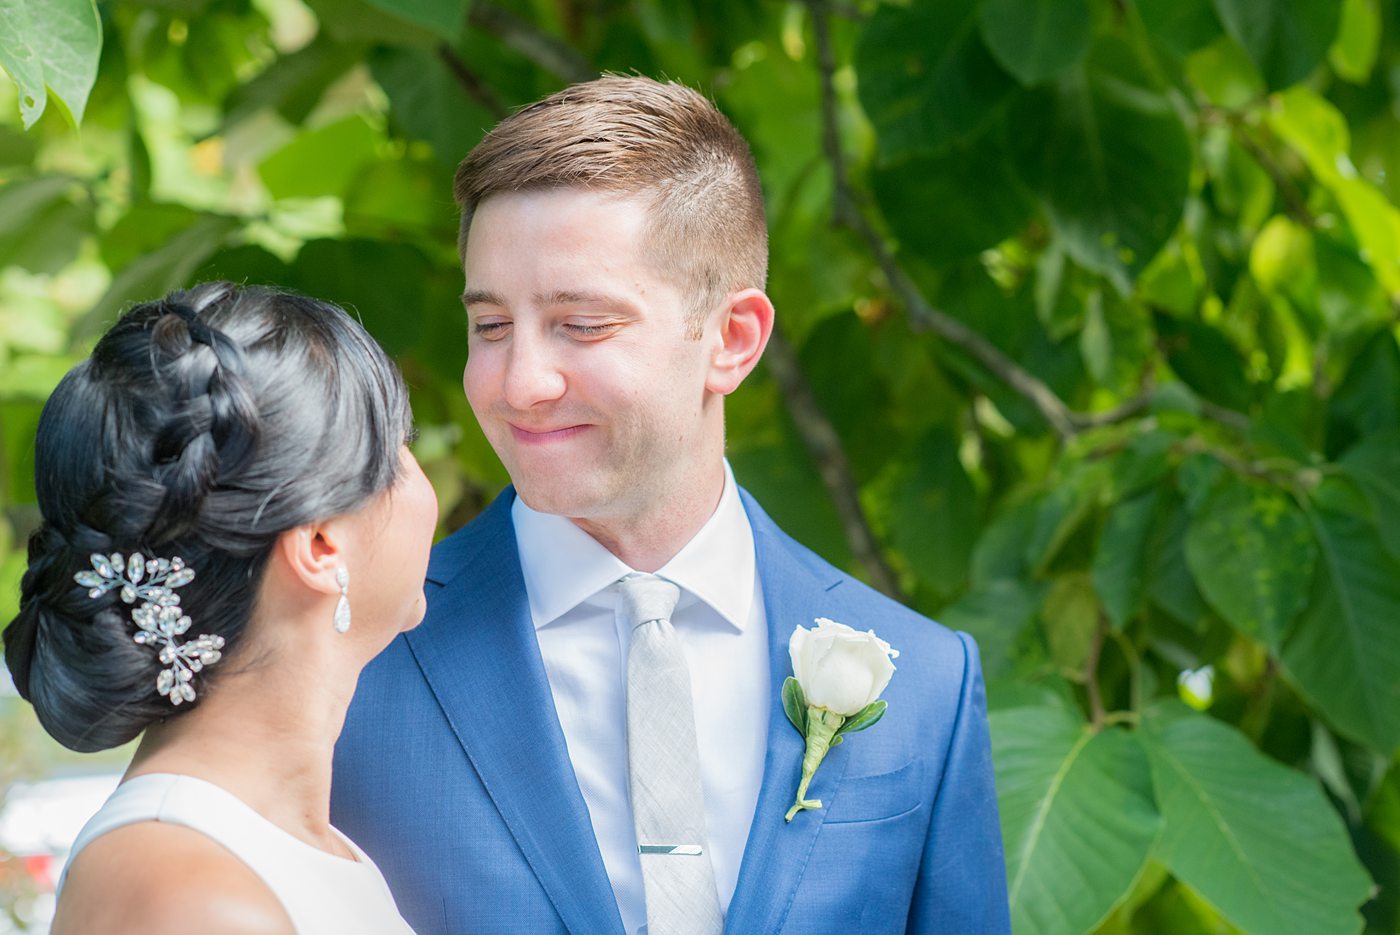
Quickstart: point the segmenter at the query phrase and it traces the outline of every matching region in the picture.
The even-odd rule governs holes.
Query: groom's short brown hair
[[[480,203],[496,193],[574,187],[639,198],[648,210],[644,249],[657,270],[686,290],[696,321],[733,289],[765,287],[768,260],[766,223],[758,174],[748,145],[726,117],[706,97],[682,85],[639,77],[610,75],[566,88],[516,112],[495,126],[458,166],[453,194],[462,211],[457,245],[463,258],[473,216]]]

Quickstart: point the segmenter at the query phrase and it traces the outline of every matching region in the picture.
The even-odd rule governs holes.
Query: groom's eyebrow
[[[632,303],[624,297],[607,293],[570,290],[556,290],[548,293],[538,293],[531,297],[537,306],[545,308],[585,305],[632,309]],[[509,305],[502,296],[489,290],[469,288],[461,296],[463,304],[468,309],[475,305],[486,305],[505,309]]]
[[[462,303],[466,307],[479,304],[490,305],[501,307],[505,307],[505,302],[499,295],[485,290],[475,289],[467,289],[461,296]]]
[[[632,304],[621,296],[605,293],[568,290],[556,290],[551,292],[536,294],[533,298],[536,304],[541,307],[574,306],[583,305],[630,308]]]

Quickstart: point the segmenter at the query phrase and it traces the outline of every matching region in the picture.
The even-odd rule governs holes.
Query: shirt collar
[[[536,512],[517,496],[511,510],[530,609],[536,629],[543,628],[634,570],[569,520],[561,516]],[[683,588],[680,609],[699,598],[738,632],[747,628],[754,595],[755,560],[752,528],[739,498],[731,467],[724,461],[724,490],[713,514],[691,540],[656,573]]]

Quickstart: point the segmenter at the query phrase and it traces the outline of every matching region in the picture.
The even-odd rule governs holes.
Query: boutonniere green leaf
[[[827,618],[815,618],[816,627],[810,630],[797,626],[790,640],[790,653],[794,674],[783,683],[782,698],[786,715],[806,741],[801,778],[794,803],[784,818],[790,822],[800,810],[822,808],[822,801],[805,798],[811,781],[828,751],[843,742],[844,735],[870,728],[883,717],[888,703],[879,699],[896,668],[890,660],[900,654],[872,631],[862,632]]]

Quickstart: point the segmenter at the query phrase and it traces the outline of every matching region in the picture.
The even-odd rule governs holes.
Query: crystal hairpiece
[[[92,570],[77,571],[73,580],[89,589],[89,597],[94,599],[119,588],[121,600],[128,604],[142,603],[131,612],[132,620],[139,629],[132,639],[140,645],[159,644],[159,662],[168,667],[159,673],[156,683],[158,692],[176,706],[197,696],[190,682],[196,672],[220,660],[224,637],[205,635],[180,643],[175,640],[187,632],[193,621],[181,612],[180,597],[173,591],[193,580],[195,573],[180,557],[147,559],[138,552],[125,559],[120,553],[90,555]]]

